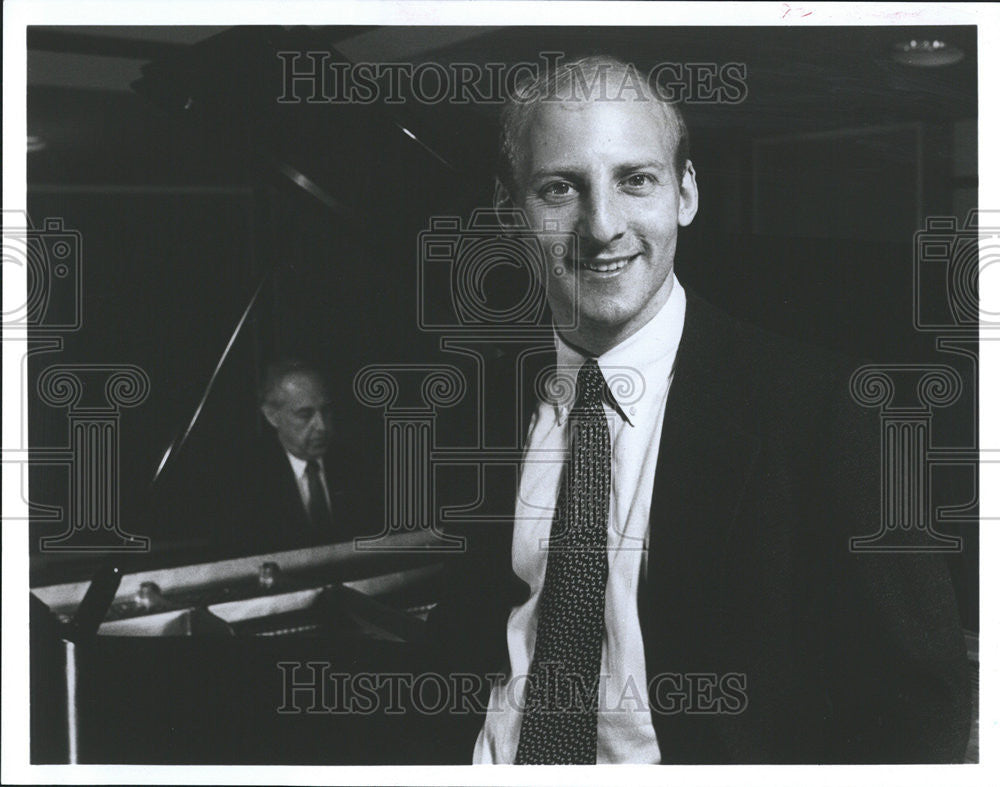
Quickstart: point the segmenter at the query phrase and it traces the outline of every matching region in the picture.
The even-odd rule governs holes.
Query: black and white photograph
[[[997,259],[1000,210],[988,171],[997,6],[968,4],[624,3],[555,2],[266,4],[14,3],[5,4],[3,271],[3,783],[580,784],[625,779],[692,784],[985,782],[998,715],[980,688],[980,621],[990,639],[989,521],[996,519],[1000,438],[988,409],[999,309],[988,267]],[[675,766],[775,766],[743,770]]]

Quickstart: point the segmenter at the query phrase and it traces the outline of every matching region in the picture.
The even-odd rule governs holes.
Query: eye
[[[628,189],[635,191],[642,191],[647,190],[653,186],[655,182],[654,177],[648,173],[641,172],[630,175],[623,181],[623,185]]]
[[[540,192],[542,197],[547,199],[552,198],[556,199],[568,196],[573,192],[573,185],[566,181],[557,181],[544,185]]]

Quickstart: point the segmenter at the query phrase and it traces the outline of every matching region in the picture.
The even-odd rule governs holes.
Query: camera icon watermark
[[[464,226],[459,217],[433,217],[428,228],[418,234],[417,317],[419,330],[463,336],[520,337],[542,333],[551,336],[551,321],[546,306],[546,291],[552,280],[566,276],[578,255],[578,243],[574,233],[560,230],[555,223],[548,223],[540,229],[530,227],[522,210],[477,209]],[[578,314],[576,308],[560,329],[570,330],[576,327]]]
[[[881,433],[881,514],[878,532],[851,540],[852,551],[902,552],[960,552],[964,539],[939,529],[937,525],[969,523],[995,518],[981,511],[979,475],[995,469],[994,450],[981,450],[976,426],[980,356],[991,351],[1000,336],[1000,304],[982,301],[983,280],[996,274],[1000,260],[1000,211],[972,210],[965,217],[931,216],[913,238],[912,320],[915,331],[936,336],[935,348],[953,358],[950,364],[880,363],[857,368],[851,380],[851,395],[859,406],[878,408]],[[964,400],[972,407],[972,435],[957,445],[939,445],[932,428],[935,413]],[[936,469],[971,473],[972,497],[945,505],[934,501],[932,483]],[[966,395],[963,379],[972,383]]]
[[[78,330],[82,323],[81,261],[82,241],[80,232],[66,228],[61,218],[46,218],[41,228],[34,228],[24,211],[3,211],[3,276],[5,289],[25,292],[25,300],[3,310],[2,323],[4,330],[30,329],[33,335],[52,332],[64,333]]]
[[[1000,271],[1000,211],[984,211],[974,210],[969,212],[961,226],[956,216],[928,217],[924,229],[914,235],[913,322],[918,331],[948,335],[1000,329],[1000,303],[983,303],[980,294],[980,280]]]
[[[66,529],[60,534],[39,539],[39,552],[101,552],[149,550],[149,538],[126,533],[119,520],[120,421],[122,409],[140,406],[147,397],[151,381],[144,370],[131,364],[85,363],[43,364],[42,356],[63,351],[64,334],[79,331],[83,324],[82,277],[82,237],[79,231],[67,228],[61,218],[49,217],[37,228],[24,210],[3,211],[3,270],[5,293],[17,294],[4,305],[2,325],[7,349],[22,343],[19,379],[10,387],[30,392],[22,408],[19,434],[8,436],[2,452],[4,483],[21,490],[21,501],[27,504],[27,516],[4,515],[4,521],[27,521],[32,524],[62,522]],[[69,488],[65,505],[43,504],[28,497],[24,486],[28,467],[64,468]],[[28,410],[41,406],[66,409],[68,440],[62,445],[42,445],[28,438]],[[29,370],[29,357],[40,369],[33,375]]]

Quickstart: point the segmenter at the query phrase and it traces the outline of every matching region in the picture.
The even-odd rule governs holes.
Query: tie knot
[[[318,475],[319,471],[319,464],[318,460],[314,459],[307,460],[306,470],[307,474],[312,475]]]
[[[604,397],[605,379],[595,359],[588,358],[578,372],[576,391],[576,406],[585,409],[595,409],[601,407]]]

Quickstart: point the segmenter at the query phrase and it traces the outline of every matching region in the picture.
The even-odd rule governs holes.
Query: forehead
[[[620,102],[607,100],[539,102],[529,115],[522,133],[524,156],[522,163],[529,175],[538,169],[551,167],[588,168],[596,164],[614,164],[644,160],[657,160],[665,164],[671,162],[676,142],[674,129],[667,116],[668,110],[657,101],[628,99]]]
[[[285,377],[280,387],[284,406],[291,408],[317,406],[329,400],[329,395],[323,381],[317,376],[312,374],[294,373]]]

